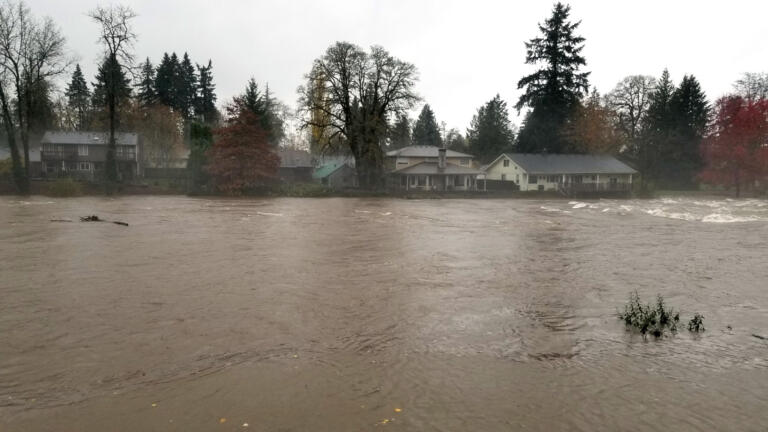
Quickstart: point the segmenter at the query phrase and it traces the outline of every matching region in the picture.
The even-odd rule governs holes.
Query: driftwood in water
[[[80,221],[83,222],[110,222],[114,224],[125,226],[129,226],[129,224],[124,222],[118,221],[110,221],[102,219],[101,219],[96,215],[88,215],[90,216],[86,216],[80,217]]]

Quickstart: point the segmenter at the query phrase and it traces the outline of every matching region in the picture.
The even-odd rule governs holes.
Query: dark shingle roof
[[[439,170],[437,162],[421,162],[416,164],[393,171],[393,174],[422,175],[434,175],[438,174],[459,175],[474,175],[481,174],[481,171],[470,167],[464,167],[449,163],[446,166],[443,170]]]
[[[610,155],[602,155],[560,154],[535,154],[507,153],[505,155],[530,174],[635,174],[638,172]]]
[[[439,154],[439,147],[435,146],[408,146],[400,149],[390,151],[385,154],[389,157],[432,157],[437,158]],[[451,150],[446,150],[446,157],[467,157],[472,158],[472,155],[462,153]]]
[[[104,132],[88,132],[46,131],[41,141],[42,144],[77,144],[104,145],[108,144],[109,134]],[[138,142],[138,137],[137,133],[119,132],[116,135],[117,145],[124,145],[135,146]]]

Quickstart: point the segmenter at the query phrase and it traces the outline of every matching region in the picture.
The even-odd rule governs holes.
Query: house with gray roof
[[[388,171],[388,183],[390,187],[408,190],[468,191],[477,190],[477,177],[483,172],[474,167],[474,157],[471,155],[434,146],[410,146],[387,152],[386,167]]]
[[[47,177],[68,176],[74,176],[86,178],[93,178],[104,170],[109,138],[109,134],[104,132],[94,132],[46,131],[40,142],[40,156],[42,164],[42,174]],[[115,156],[118,166],[118,171],[121,178],[128,179],[135,178],[139,173],[139,139],[136,133],[121,132],[116,134],[116,151]]]
[[[537,154],[503,153],[485,168],[485,178],[490,181],[514,182],[521,191],[560,191],[570,195],[583,192],[630,192],[633,179],[639,172],[610,155],[558,154]]]

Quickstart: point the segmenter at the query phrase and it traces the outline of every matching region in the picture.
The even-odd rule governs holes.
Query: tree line
[[[516,82],[521,94],[513,108],[524,117],[519,129],[510,121],[508,104],[498,94],[478,108],[465,132],[447,128],[427,103],[413,121],[407,114],[423,101],[416,92],[418,68],[376,45],[367,50],[348,42],[337,42],[315,59],[300,88],[297,110],[312,153],[342,152],[354,158],[360,186],[376,188],[382,184],[385,152],[410,145],[435,145],[470,153],[485,164],[504,152],[613,154],[640,170],[642,188],[693,188],[701,181],[742,188],[766,183],[765,119],[760,120],[768,93],[768,74],[746,74],[734,84],[734,94],[710,104],[695,75],[687,75],[675,84],[666,69],[657,77],[631,74],[603,96],[591,85],[583,51],[586,41],[578,32],[581,23],[570,20],[571,7],[557,2],[550,16],[539,25],[539,34],[527,42],[525,62],[538,68]],[[97,7],[88,14],[99,27],[103,56],[91,86],[76,64],[62,99],[53,99],[54,81],[73,65],[65,52],[63,35],[50,18],[36,19],[22,1],[6,1],[0,8],[0,56],[2,121],[11,152],[14,183],[21,192],[29,190],[29,142],[31,133],[53,128],[109,131],[109,141],[105,176],[108,184],[119,179],[114,156],[116,131],[138,131],[160,161],[170,161],[180,150],[189,149],[189,172],[196,188],[217,187],[233,192],[257,183],[228,180],[216,163],[225,163],[216,147],[221,141],[241,155],[240,163],[258,166],[264,160],[272,160],[276,148],[286,135],[286,107],[253,79],[247,82],[244,91],[218,109],[212,62],[194,63],[188,54],[165,53],[155,67],[149,58],[138,64],[134,63],[132,21],[136,13],[124,6]],[[275,176],[277,168],[270,172],[259,168],[259,183]],[[268,153],[256,157],[248,142]],[[243,133],[254,132],[251,142]],[[236,140],[229,127],[240,134]]]

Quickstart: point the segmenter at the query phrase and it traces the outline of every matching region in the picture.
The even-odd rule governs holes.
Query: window
[[[537,184],[538,180],[536,175],[530,175],[528,181],[529,184]]]
[[[398,158],[396,162],[397,165],[405,165],[409,164],[409,162],[407,158]]]
[[[506,178],[506,174],[502,174],[501,176],[501,180],[504,181],[506,181],[507,177]]]
[[[516,179],[515,183],[519,185],[520,183],[520,175],[518,174],[516,175]]]
[[[427,177],[423,175],[419,175],[421,176],[418,176],[418,186],[426,186],[426,179]]]
[[[469,165],[470,161],[469,159],[465,158],[461,159],[460,160],[460,165],[465,166]]]
[[[79,170],[84,171],[90,171],[91,167],[91,166],[90,162],[79,162],[78,167]]]
[[[509,167],[509,161],[508,159],[504,159],[503,162],[503,167]]]
[[[552,183],[556,183],[558,180],[558,176],[552,175],[551,176],[547,176],[547,182]]]
[[[461,176],[454,176],[453,179],[454,179],[453,184],[454,182],[454,187],[458,187],[462,186]]]
[[[406,187],[407,185],[407,176],[401,176],[401,185],[402,187]]]
[[[88,145],[78,145],[77,149],[79,157],[80,156],[87,156],[88,154]]]
[[[574,176],[572,176],[572,182],[576,184],[581,184],[582,182],[582,176],[578,175]]]

